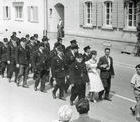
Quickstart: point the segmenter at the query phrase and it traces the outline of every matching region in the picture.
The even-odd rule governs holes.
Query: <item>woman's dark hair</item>
[[[89,103],[88,99],[84,98],[82,99],[80,99],[76,105],[76,108],[79,113],[80,114],[84,114],[88,113],[88,112],[90,108],[89,107]]]
[[[105,51],[108,50],[110,51],[110,48],[105,48]]]
[[[93,50],[91,52],[91,57],[93,55],[97,55],[97,51]]]

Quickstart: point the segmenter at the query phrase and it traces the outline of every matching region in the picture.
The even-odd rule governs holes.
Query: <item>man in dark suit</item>
[[[44,51],[43,52],[44,48],[44,44],[42,43],[39,44],[39,48],[38,50],[34,52],[33,57],[34,62],[33,63],[33,67],[35,75],[34,80],[35,78],[35,83],[34,90],[37,91],[37,88],[40,82],[41,82],[40,91],[45,93],[46,92],[45,89],[45,83],[46,75],[46,71],[48,68],[48,66],[46,64],[47,58]]]
[[[69,76],[69,71],[71,70],[69,70],[71,65],[75,62],[76,56],[78,53],[78,49],[79,49],[78,45],[72,45],[70,50],[65,54],[66,58],[67,70],[67,76]],[[70,82],[69,77],[66,77],[67,81],[66,79],[65,87],[65,91],[67,94],[67,91],[70,85]]]
[[[7,51],[8,43],[8,39],[6,38],[3,39],[3,43],[4,44],[0,45],[0,59],[1,67],[0,72],[2,76],[3,77],[4,77],[4,73],[7,66]]]
[[[100,92],[99,94],[99,98],[102,99],[102,95],[103,95],[105,91],[105,98],[103,99],[110,101],[112,100],[109,98],[109,94],[111,86],[111,78],[113,78],[115,74],[114,72],[113,61],[112,57],[108,56],[110,55],[110,48],[105,48],[105,56],[104,56],[100,58],[98,63],[98,67],[100,70],[100,76],[104,87],[104,91]]]
[[[90,109],[90,105],[88,99],[84,98],[80,100],[79,100],[77,104],[76,105],[77,112],[79,113],[79,118],[75,120],[72,121],[74,122],[102,122],[99,120],[97,120],[89,117],[88,113]]]
[[[21,38],[20,44],[17,48],[16,55],[16,64],[18,65],[19,69],[18,79],[17,86],[19,86],[21,81],[22,75],[23,77],[23,82],[22,86],[26,88],[28,88],[27,82],[28,74],[29,64],[30,60],[30,56],[29,49],[26,44],[26,38]]]
[[[14,82],[17,82],[18,70],[18,68],[16,64],[16,52],[17,44],[16,37],[15,36],[11,36],[11,40],[8,44],[7,51],[7,62],[8,66],[7,70],[8,72],[7,73],[7,77],[10,83],[11,81],[11,79],[14,72],[15,72],[15,78]]]
[[[54,80],[55,82],[56,80],[56,86],[55,84],[54,88],[52,92],[54,100],[56,97],[56,93],[59,88],[59,98],[63,100],[65,100],[64,95],[65,81],[66,71],[66,67],[65,58],[63,54],[63,50],[60,46],[57,50],[57,56],[55,56],[52,60],[51,68],[52,72],[52,76]]]
[[[85,47],[84,48],[83,61],[85,62],[89,60],[90,59],[91,59],[90,51],[91,53],[90,48],[91,50],[90,46],[87,46]]]
[[[85,98],[86,84],[88,81],[89,83],[89,80],[86,67],[85,63],[82,62],[83,58],[82,54],[78,54],[76,57],[76,61],[70,66],[70,71],[69,75],[72,87],[71,91],[70,104],[73,105],[74,100],[78,97],[79,100],[83,98]]]

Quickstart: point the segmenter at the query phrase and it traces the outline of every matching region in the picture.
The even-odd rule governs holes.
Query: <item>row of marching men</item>
[[[33,73],[33,78],[35,82],[34,86],[34,90],[37,91],[38,89],[39,84],[40,84],[40,88],[39,90],[42,92],[46,92],[45,85],[46,82],[48,82],[53,86],[54,81],[55,83],[54,88],[52,92],[52,95],[55,100],[56,98],[56,94],[59,89],[59,98],[63,100],[65,100],[64,93],[67,93],[68,90],[70,85],[72,86],[71,93],[70,102],[72,105],[74,101],[78,95],[79,99],[80,99],[85,97],[86,85],[87,82],[89,82],[89,79],[85,62],[91,59],[90,51],[90,47],[86,46],[84,49],[85,53],[82,55],[78,50],[79,48],[76,40],[74,40],[70,41],[71,45],[66,48],[65,47],[62,43],[63,39],[62,38],[58,38],[56,44],[55,42],[53,50],[50,50],[50,47],[49,40],[45,35],[42,39],[42,41],[38,41],[38,34],[34,34],[33,36],[28,35],[28,34],[20,39],[16,36],[16,33],[13,33],[9,42],[7,38],[3,38],[3,44],[1,41],[0,48],[0,72],[3,78],[4,76],[5,69],[7,69],[7,78],[10,83],[14,72],[15,76],[14,82],[18,85],[16,86],[21,86],[21,83],[23,87],[28,88],[28,84],[27,80],[30,72]]]

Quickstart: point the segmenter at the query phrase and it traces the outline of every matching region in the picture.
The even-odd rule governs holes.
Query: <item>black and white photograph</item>
[[[0,122],[140,122],[140,0],[0,0]]]

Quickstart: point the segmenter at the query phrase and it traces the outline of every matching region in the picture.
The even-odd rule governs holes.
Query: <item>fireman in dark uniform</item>
[[[37,46],[40,42],[38,39],[38,34],[34,34],[35,43]]]
[[[35,75],[35,83],[34,90],[37,91],[37,88],[40,82],[41,82],[40,91],[42,92],[46,92],[45,89],[45,81],[46,77],[45,79],[46,75],[46,69],[48,69],[48,68],[47,64],[46,66],[47,58],[43,50],[44,50],[44,44],[42,43],[39,44],[39,48],[35,53],[34,51],[33,58],[34,62],[33,63],[33,67]]]
[[[70,76],[69,75],[69,69],[73,62],[74,64],[76,56],[78,53],[78,49],[79,49],[78,45],[72,45],[70,51],[69,51],[65,54],[67,66],[67,76]],[[67,92],[67,91],[70,85],[70,82],[69,77],[65,78],[68,80],[66,80],[65,89],[66,94]]]
[[[7,69],[8,73],[7,71],[7,77],[10,83],[11,81],[11,79],[14,72],[15,72],[15,78],[14,82],[17,82],[18,70],[18,68],[16,64],[16,50],[17,46],[16,37],[15,36],[11,36],[11,40],[8,44],[7,51],[7,61],[8,65]]]
[[[89,60],[90,58],[91,60],[91,56],[90,52],[91,54],[90,48],[91,50],[90,46],[87,46],[85,47],[84,48],[83,61],[85,62]]]
[[[59,88],[59,98],[63,100],[65,100],[64,95],[65,81],[66,71],[66,67],[65,58],[63,54],[63,49],[60,47],[58,47],[57,50],[57,56],[55,56],[52,60],[51,68],[52,72],[52,76],[54,80],[55,82],[56,80],[56,86],[55,84],[54,88],[52,92],[54,100],[56,97],[56,93]]]
[[[58,43],[59,44],[60,44],[61,47],[64,54],[65,54],[65,47],[62,43],[63,39],[62,38],[58,38],[56,43],[54,45],[54,49]]]
[[[50,62],[52,62],[53,58],[57,56],[57,48],[62,46],[58,43],[56,44],[55,45],[54,49],[50,51]],[[53,88],[53,81],[54,81],[52,76],[51,76],[50,80],[50,84]]]
[[[77,96],[79,100],[83,98],[85,98],[86,84],[86,82],[89,82],[89,80],[87,72],[85,63],[82,62],[83,58],[82,54],[78,54],[76,57],[76,61],[70,66],[70,73],[69,75],[72,86],[71,92],[70,103],[72,106],[73,104],[73,103],[76,98]]]
[[[33,36],[30,38],[30,42],[27,46],[29,47],[30,55],[30,62],[31,66],[29,70],[32,72],[33,72],[33,62],[34,62],[33,58],[33,54],[37,49],[38,51],[38,47],[35,43],[35,40]]]
[[[18,65],[19,69],[18,79],[17,86],[19,86],[21,81],[22,75],[23,77],[23,82],[22,86],[26,88],[28,88],[27,82],[28,74],[29,65],[30,59],[29,49],[26,44],[26,38],[21,38],[20,44],[17,49],[16,54],[16,64]]]
[[[27,33],[25,37],[26,39],[26,44],[28,45],[30,42],[30,35],[28,34]]]
[[[0,72],[3,79],[4,76],[4,74],[6,67],[7,69],[7,51],[8,43],[8,39],[6,38],[3,39],[3,43],[4,44],[0,45],[0,56],[1,70]]]
[[[71,50],[71,47],[75,45],[77,45],[77,41],[76,40],[72,40],[70,41],[71,45],[67,47],[66,48],[66,53]]]

